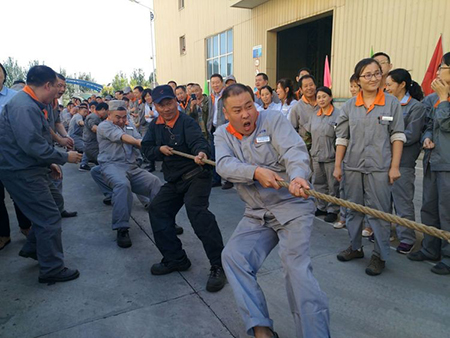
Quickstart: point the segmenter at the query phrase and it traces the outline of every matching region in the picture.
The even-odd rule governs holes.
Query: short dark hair
[[[54,70],[47,66],[43,65],[37,65],[32,67],[31,67],[27,74],[27,83],[28,85],[32,85],[38,87],[44,86],[44,85],[49,82],[54,85],[57,80],[56,72]]]
[[[222,100],[224,104],[229,97],[234,96],[240,95],[240,94],[248,92],[248,88],[244,85],[240,83],[236,83],[226,87],[222,95]]]
[[[125,96],[121,99],[124,101],[130,102],[128,101],[130,101],[128,97]]]
[[[182,89],[185,93],[187,91],[185,86],[184,85],[180,85],[176,87],[175,90],[176,91],[178,89]]]
[[[96,96],[96,99],[102,99],[102,97],[100,96]]]
[[[447,52],[447,53],[443,55],[441,63],[443,63],[447,65],[448,66],[450,66],[450,52]]]
[[[122,90],[119,90],[115,91],[115,93],[123,94],[123,91]]]
[[[214,77],[215,77],[219,78],[221,82],[223,82],[223,78],[222,75],[218,74],[219,73],[215,73],[211,75],[210,80]]]
[[[254,77],[262,76],[265,81],[269,81],[269,79],[266,73],[259,73]]]
[[[66,106],[67,107],[70,105],[74,106],[73,105],[75,104],[71,101],[69,101]]]
[[[104,109],[105,110],[109,110],[109,107],[107,103],[103,102],[99,103],[96,107],[96,110],[100,110]]]
[[[61,80],[66,81],[66,79],[62,74],[58,73],[56,73],[56,76]]]
[[[97,107],[98,105],[96,101],[92,101],[89,103],[89,107],[93,106]]]
[[[186,86],[191,86],[195,85],[195,83],[191,83],[193,82],[189,83],[185,86],[188,87]]]
[[[177,85],[177,84],[174,80],[170,80],[170,82],[169,80],[167,84],[173,83],[173,85],[174,83],[176,87]]]
[[[311,71],[308,67],[303,67],[299,69],[297,73],[297,75],[301,75],[299,74],[303,71],[307,71],[310,76],[312,72]]]
[[[21,79],[18,79],[14,81],[13,84],[13,85],[20,84],[25,84],[25,81]]]
[[[317,87],[316,94],[317,97],[317,93],[321,91],[322,92],[326,93],[328,95],[332,98],[333,98],[332,92],[330,88],[325,86],[323,86],[318,88]],[[332,99],[331,104],[333,104],[333,100]]]
[[[352,74],[349,81],[350,83],[354,82],[357,83],[358,81],[358,76],[357,78],[356,74]]]
[[[301,89],[302,87],[303,81],[307,79],[312,79],[315,85],[316,85],[316,81],[314,77],[311,75],[306,75],[302,76],[299,80],[299,85]]]
[[[268,85],[264,85],[266,86],[261,87],[260,91],[261,93],[263,89],[267,89],[273,96],[273,88]]]
[[[142,99],[144,100],[147,95],[151,95],[150,96],[152,95],[152,90],[149,88],[147,88],[143,90],[142,95]]]
[[[374,54],[373,53],[372,58],[378,57],[376,56],[382,56],[386,57],[389,63],[391,63],[391,59],[390,59],[389,55],[384,52],[378,52]]]
[[[81,103],[78,108],[81,109],[86,108],[84,109],[88,109],[88,105],[84,103]]]
[[[6,82],[7,74],[6,70],[2,64],[0,62],[0,67],[2,70],[4,74],[4,79],[3,84]]]
[[[133,90],[138,89],[140,93],[142,93],[144,89],[143,88],[142,86],[136,86],[136,88],[135,86]]]

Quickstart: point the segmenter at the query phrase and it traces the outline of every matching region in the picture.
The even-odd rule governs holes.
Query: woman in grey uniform
[[[292,81],[288,78],[284,78],[277,81],[277,85],[276,92],[280,100],[281,108],[281,112],[285,117],[289,119],[289,115],[292,108],[298,102],[295,99],[295,94]]]
[[[273,90],[270,86],[266,85],[261,88],[260,93],[260,97],[262,102],[261,106],[256,103],[255,102],[255,107],[256,105],[258,111],[272,110],[281,111],[281,103],[275,103],[273,100]]]
[[[332,91],[327,87],[321,87],[317,89],[317,102],[320,109],[317,113],[311,117],[311,125],[310,129],[312,140],[312,144],[310,152],[313,163],[313,168],[314,176],[313,183],[316,190],[322,193],[328,194],[332,196],[338,196],[339,183],[333,176],[335,156],[335,139],[336,141],[335,127],[338,116],[339,117],[340,111],[334,108],[332,101]],[[317,200],[317,209],[316,214],[322,214],[326,215],[324,220],[331,223],[336,221],[339,210],[337,205],[325,202],[321,200]]]
[[[350,201],[386,212],[391,212],[391,186],[400,176],[399,167],[403,145],[406,140],[401,108],[400,104],[396,98],[383,92],[379,87],[382,76],[382,70],[380,65],[376,60],[369,58],[361,60],[356,66],[354,72],[358,77],[358,82],[361,87],[361,92],[355,97],[347,101],[342,108],[336,127],[336,156],[334,176],[340,182],[342,175],[341,163],[344,162],[345,182],[344,187],[346,198]],[[375,241],[373,254],[366,270],[367,275],[378,275],[382,273],[390,251],[390,223],[367,215],[368,222],[374,232]],[[347,223],[351,244],[348,248],[337,255],[338,260],[347,261],[364,257],[362,246],[362,230],[364,215],[352,210],[348,210]]]
[[[450,210],[449,206],[450,192],[450,99],[450,53],[446,53],[443,57],[442,62],[439,68],[437,77],[433,82],[431,87],[439,99],[434,105],[431,111],[424,136],[423,147],[431,152],[429,160],[429,169],[424,176],[423,195],[423,204],[421,212],[422,219],[426,224],[443,230],[450,231]],[[425,234],[422,245],[422,249],[418,252],[409,254],[408,258],[415,261],[431,260],[440,261],[430,270],[435,274],[446,275],[450,274],[450,243]],[[431,96],[429,100],[435,100]]]
[[[420,85],[412,80],[411,76],[407,70],[398,68],[390,72],[386,80],[386,91],[398,99],[402,107],[403,116],[404,120],[406,141],[404,145],[400,166],[401,177],[394,184],[392,188],[392,196],[396,213],[400,217],[415,221],[414,198],[415,168],[417,159],[422,148],[421,141],[422,132],[425,122],[425,116],[426,110],[423,104],[419,103],[423,98],[423,94]],[[401,226],[397,226],[397,233],[400,243],[396,249],[398,253],[405,254],[410,252],[416,240],[415,234],[414,230]]]

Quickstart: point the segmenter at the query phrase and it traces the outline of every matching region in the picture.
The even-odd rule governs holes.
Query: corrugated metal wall
[[[444,53],[450,49],[450,0],[272,0],[251,10],[231,8],[232,0],[185,0],[185,9],[178,10],[178,0],[154,0],[155,12],[156,55],[158,79],[161,84],[173,79],[180,83],[194,82],[203,83],[206,77],[205,52],[205,38],[231,28],[234,30],[234,74],[240,82],[253,85],[255,68],[252,57],[252,46],[263,45],[261,63],[258,70],[268,72],[272,85],[276,80],[276,31],[302,20],[333,10],[333,30],[331,64],[334,97],[349,97],[348,80],[357,61],[369,55],[372,45],[374,51],[385,51],[390,55],[394,66],[411,70],[414,79],[421,82],[440,34],[443,33]],[[186,35],[186,54],[181,57],[179,49],[179,37]]]

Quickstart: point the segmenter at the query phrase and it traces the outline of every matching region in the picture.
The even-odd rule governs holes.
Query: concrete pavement
[[[111,231],[111,208],[102,203],[103,197],[88,173],[79,172],[76,165],[64,165],[64,191],[67,211],[78,210],[78,217],[63,220],[63,240],[67,267],[79,268],[81,275],[79,279],[66,283],[50,285],[37,283],[38,267],[35,261],[22,258],[17,255],[25,239],[19,232],[11,201],[7,198],[11,221],[12,243],[0,252],[0,337],[106,337],[246,337],[245,330],[235,304],[229,284],[220,292],[213,294],[204,291],[209,272],[209,264],[200,243],[190,226],[184,208],[179,215],[176,222],[186,230],[180,238],[193,264],[189,271],[162,276],[150,275],[150,264],[160,261],[161,257],[154,243],[147,213],[135,198],[130,234],[134,245],[129,249],[120,249],[115,242],[115,232]],[[311,240],[311,254],[315,275],[330,301],[332,337],[345,338],[393,337],[397,338],[448,337],[450,326],[450,276],[438,276],[430,272],[431,264],[412,262],[393,251],[384,273],[377,277],[366,276],[364,270],[369,261],[373,244],[365,242],[365,259],[344,263],[336,261],[336,253],[348,246],[349,242],[346,230],[334,230],[331,225],[316,218]],[[265,293],[276,330],[283,338],[295,337],[294,328],[286,297],[281,266],[277,247],[268,258],[258,275],[259,282]],[[244,206],[234,190],[225,191],[214,187],[210,200],[211,210],[215,213],[225,241],[230,237],[244,210]],[[417,186],[416,201],[420,201],[421,187]],[[418,170],[418,185],[421,179]]]

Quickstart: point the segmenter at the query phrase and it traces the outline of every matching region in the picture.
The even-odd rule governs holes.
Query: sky
[[[68,74],[83,72],[90,73],[97,83],[104,85],[109,83],[120,70],[129,76],[134,69],[143,68],[147,78],[152,71],[151,53],[150,20],[149,10],[129,0],[1,0],[1,21],[2,31],[0,41],[0,62],[4,62],[9,57],[15,58],[20,66],[27,67],[30,60],[38,60],[57,71],[64,67]],[[152,9],[154,0],[137,0]]]

